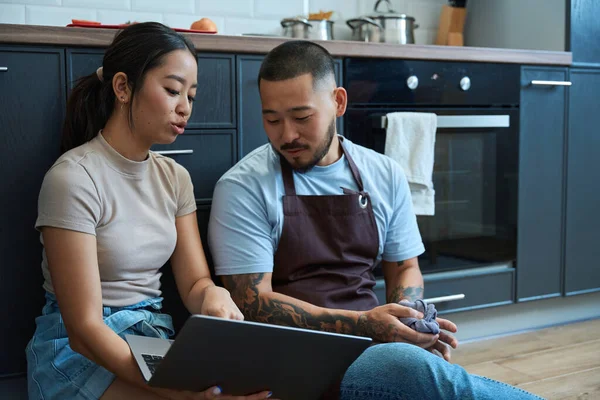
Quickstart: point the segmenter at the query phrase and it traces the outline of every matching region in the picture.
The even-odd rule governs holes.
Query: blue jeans
[[[370,347],[349,367],[343,379],[340,390],[340,400],[368,400],[372,399],[387,400],[420,399],[427,400],[445,400],[449,399],[472,400],[476,399],[531,400],[541,398],[513,386],[483,377],[467,373],[462,367],[447,362],[441,358],[417,346],[401,343],[388,343]]]
[[[40,316],[36,318],[36,330],[26,349],[28,368],[28,391],[30,400],[46,399],[76,400],[98,400],[116,377],[112,373],[71,349],[65,326],[54,294],[46,293],[46,303]],[[160,312],[162,298],[152,298],[134,305],[123,307],[103,307],[103,316],[105,324],[122,337],[127,334],[167,338],[174,334],[171,317]]]

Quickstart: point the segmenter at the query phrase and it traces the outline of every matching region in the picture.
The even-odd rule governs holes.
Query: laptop
[[[300,400],[318,399],[332,385],[340,382],[346,370],[373,341],[369,338],[244,321],[239,321],[199,315],[190,315],[175,340],[126,335],[126,339],[144,377],[150,386],[182,390],[201,391],[216,385],[220,386],[225,394],[246,395],[268,390],[273,391],[273,398]]]

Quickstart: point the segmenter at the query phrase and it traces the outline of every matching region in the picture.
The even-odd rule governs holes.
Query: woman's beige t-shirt
[[[170,258],[175,248],[177,237],[174,218],[195,212],[196,206],[190,174],[172,159],[151,152],[145,161],[137,162],[124,158],[106,142],[100,133],[91,141],[67,152],[59,158],[45,176],[39,197],[36,229],[47,226],[77,231],[96,236],[99,268],[103,301],[104,306],[118,307],[132,305],[149,298],[160,296],[160,269]],[[46,254],[44,249],[42,264],[44,288],[54,294]]]

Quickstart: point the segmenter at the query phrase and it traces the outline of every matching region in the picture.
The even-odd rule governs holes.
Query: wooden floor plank
[[[600,318],[579,323],[569,324],[561,326],[544,329],[539,331],[538,335],[542,340],[546,340],[559,345],[570,345],[598,339],[600,335]]]
[[[550,400],[584,400],[600,399],[600,368],[595,368],[589,370],[560,376],[525,384],[518,386],[523,389]]]
[[[457,349],[452,351],[452,362],[464,366],[490,361],[496,361],[528,353],[552,349],[557,345],[545,338],[543,339],[539,337],[537,332],[529,332],[521,334],[486,340],[460,345]]]
[[[500,365],[494,362],[485,362],[466,366],[465,368],[469,373],[487,377],[493,379],[512,385],[517,385],[537,380],[536,378]]]
[[[538,379],[544,379],[598,367],[600,367],[600,340],[582,343],[571,346],[565,346],[559,347],[549,350],[517,356],[506,360],[496,361],[500,365],[518,371]]]

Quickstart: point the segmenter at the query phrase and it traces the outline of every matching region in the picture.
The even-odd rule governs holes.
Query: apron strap
[[[357,167],[352,158],[346,150],[343,144],[343,137],[339,135],[339,139],[340,145],[345,156],[347,160],[353,176],[357,184],[359,191],[359,192],[363,192],[364,188],[361,176],[359,171]]]
[[[295,196],[296,194],[295,186],[293,176],[293,171],[291,167],[285,158],[280,153],[279,156],[281,168],[285,192],[285,195],[290,196]],[[338,136],[341,148],[343,153],[347,160],[353,176],[357,184],[358,188],[358,192],[363,192],[364,188],[361,176],[359,171],[356,165],[353,160],[349,154],[346,150],[343,144],[343,136]]]
[[[282,174],[284,184],[285,196],[295,196],[296,194],[295,186],[293,176],[293,171],[291,167],[285,158],[281,154],[279,155]]]

